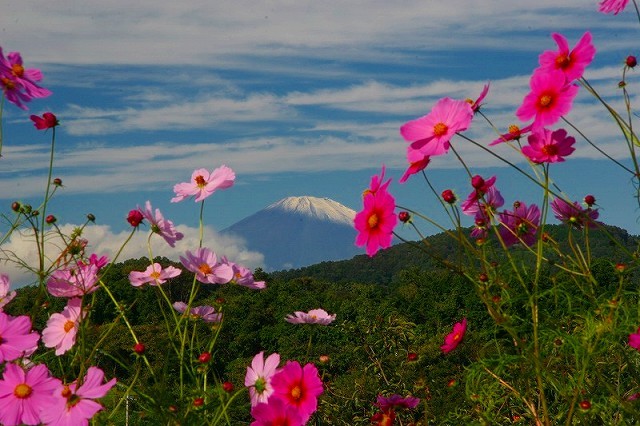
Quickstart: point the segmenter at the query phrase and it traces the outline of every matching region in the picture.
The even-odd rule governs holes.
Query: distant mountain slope
[[[331,199],[306,196],[290,197],[281,200],[223,230],[222,234],[231,234],[242,237],[246,242],[249,250],[262,252],[265,259],[265,267],[267,271],[302,267],[324,261],[346,259],[363,252],[354,245],[356,232],[353,226],[354,211]]]

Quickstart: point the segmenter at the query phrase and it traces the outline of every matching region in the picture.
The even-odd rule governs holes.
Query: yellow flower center
[[[151,273],[150,276],[152,278],[155,280],[157,280],[159,279],[161,275],[160,272],[155,271]]]
[[[22,65],[18,64],[13,64],[12,67],[12,74],[17,77],[22,77],[24,73],[24,68]]]
[[[293,399],[298,400],[302,397],[302,391],[300,387],[298,386],[296,386],[291,389],[290,394]]]
[[[510,125],[508,129],[509,134],[514,135],[520,135],[521,131],[519,127],[516,125]]]
[[[203,263],[198,268],[198,269],[202,274],[207,275],[212,273],[212,270],[209,264]]]
[[[202,175],[198,175],[195,179],[197,186],[201,187],[201,188],[206,186],[206,182]]]
[[[75,327],[75,322],[70,320],[67,320],[64,325],[64,329],[65,333],[67,333]]]
[[[553,101],[553,97],[549,95],[545,94],[539,98],[539,105],[542,107],[547,107],[551,105]]]
[[[571,61],[570,57],[567,55],[561,55],[557,56],[555,61],[557,66],[562,69],[566,68],[570,65]]]
[[[456,341],[460,339],[460,335],[461,334],[457,333],[453,336],[453,340]]]
[[[448,126],[445,124],[441,122],[439,122],[434,126],[433,130],[435,137],[439,137],[445,134],[448,130]]]
[[[18,398],[22,399],[26,398],[30,396],[32,392],[32,388],[28,385],[26,383],[22,383],[22,384],[17,385],[14,390],[14,395]]]
[[[61,396],[68,399],[72,394],[72,393],[68,385],[65,385],[61,393]]]
[[[0,82],[2,82],[2,85],[6,87],[9,90],[13,90],[15,87],[15,82],[8,78],[4,77],[2,78],[0,78]]]
[[[370,229],[377,227],[378,223],[379,220],[377,215],[374,213],[370,215],[367,221],[369,228],[372,228]]]

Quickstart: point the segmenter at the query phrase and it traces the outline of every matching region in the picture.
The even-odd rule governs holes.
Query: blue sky
[[[44,189],[50,135],[35,131],[27,116],[52,110],[59,118],[54,176],[61,177],[65,185],[48,210],[70,227],[83,221],[85,213],[95,213],[98,225],[88,235],[94,251],[112,254],[129,228],[124,219],[129,210],[149,200],[189,235],[182,248],[194,242],[199,207],[191,201],[171,205],[173,184],[188,180],[194,168],[228,165],[237,172],[236,185],[207,199],[205,210],[209,245],[253,266],[260,264],[261,254],[247,251],[239,241],[219,239],[216,232],[284,197],[298,195],[329,197],[358,211],[361,191],[384,162],[398,202],[443,220],[439,206],[420,179],[412,178],[403,186],[396,184],[405,167],[405,145],[397,130],[404,122],[426,114],[440,97],[475,98],[488,80],[492,85],[483,110],[501,130],[516,122],[515,111],[528,91],[528,80],[542,50],[556,49],[550,33],[563,33],[572,47],[584,32],[591,30],[598,53],[584,76],[615,106],[621,107],[619,81],[625,56],[638,53],[639,24],[631,8],[617,16],[598,14],[596,1],[557,0],[525,1],[516,0],[378,1],[174,1],[158,0],[89,2],[25,0],[4,5],[0,23],[0,44],[5,52],[20,50],[27,66],[41,68],[45,76],[43,83],[54,95],[31,103],[29,114],[6,104],[3,118],[4,144],[0,170],[0,197],[7,207],[15,198],[37,204]],[[594,194],[602,208],[601,220],[638,233],[638,212],[629,178],[578,138],[577,149],[565,164],[552,165],[552,175],[568,196],[580,201],[588,192]],[[568,118],[612,156],[628,164],[625,145],[606,112],[582,89]],[[540,202],[539,191],[481,150],[458,138],[452,142],[476,174],[498,175],[498,185],[508,201]],[[453,188],[461,197],[469,193],[467,178],[452,154],[434,159],[427,172],[438,190]],[[477,116],[467,135],[485,145],[496,137],[492,129]],[[528,167],[512,150],[502,145],[494,150],[524,167]],[[125,255],[144,255],[144,243],[137,241]],[[157,245],[157,253],[176,258],[179,252]],[[20,253],[24,243],[14,240],[11,247]],[[631,84],[637,84],[636,71],[631,71]]]

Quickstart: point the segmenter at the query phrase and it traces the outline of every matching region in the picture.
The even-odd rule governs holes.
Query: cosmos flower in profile
[[[210,172],[205,169],[198,169],[193,172],[190,181],[177,184],[173,187],[176,197],[172,198],[170,202],[179,202],[191,196],[195,196],[195,202],[201,201],[213,194],[216,190],[230,188],[234,183],[236,176],[233,170],[225,165],[223,165]]]
[[[285,319],[287,322],[295,324],[315,324],[328,325],[335,320],[336,314],[329,315],[325,310],[321,309],[314,309],[306,313],[301,311],[297,311],[292,314],[287,315]]]
[[[455,349],[463,340],[466,332],[467,326],[467,319],[463,318],[461,322],[456,323],[453,327],[453,330],[445,338],[444,343],[441,347],[442,352],[445,354],[449,353]]]

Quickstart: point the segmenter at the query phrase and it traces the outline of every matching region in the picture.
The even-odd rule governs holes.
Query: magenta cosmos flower
[[[74,298],[69,300],[67,304],[61,313],[53,313],[50,317],[45,328],[42,333],[42,340],[45,346],[49,348],[56,348],[55,353],[58,357],[63,354],[71,348],[76,343],[76,337],[80,321],[86,315],[81,310],[82,298]]]
[[[252,408],[261,403],[267,403],[270,397],[273,393],[273,388],[271,384],[272,377],[276,374],[278,366],[280,362],[280,355],[277,353],[270,354],[265,361],[264,357],[264,352],[260,352],[254,356],[250,367],[247,367],[247,371],[245,377],[245,385],[249,390]]]
[[[514,211],[505,211],[500,214],[500,221],[503,226],[500,229],[500,235],[506,246],[511,246],[520,242],[530,247],[535,241],[537,231],[540,220],[540,210],[537,205],[533,204],[528,207],[522,202],[514,202]]]
[[[564,158],[575,151],[573,145],[575,142],[575,138],[568,136],[566,130],[560,129],[553,131],[543,128],[528,136],[528,145],[522,147],[522,153],[534,163],[546,163],[565,162]]]
[[[531,131],[533,126],[531,125],[526,126],[521,129],[518,125],[510,125],[507,133],[501,134],[499,138],[493,141],[488,145],[493,146],[502,143],[509,142],[514,140],[518,140],[527,133]]]
[[[271,382],[274,392],[271,398],[277,398],[283,400],[286,405],[295,406],[304,424],[317,409],[317,399],[323,392],[323,386],[316,367],[311,362],[302,367],[298,362],[292,361],[288,361],[282,369],[273,376]]]
[[[409,166],[403,175],[399,180],[399,183],[405,183],[410,176],[418,173],[426,168],[431,161],[431,157],[427,155],[422,154],[420,151],[412,149],[410,145],[407,148],[407,159],[409,163]]]
[[[208,305],[204,305],[191,308],[188,315],[193,319],[202,319],[206,323],[219,323],[222,319],[222,314],[216,312],[214,307]],[[188,305],[183,302],[174,302],[173,306],[176,311],[183,314],[187,311]]]
[[[0,46],[0,85],[7,100],[22,109],[27,109],[23,102],[27,102],[35,98],[42,98],[51,95],[51,92],[47,89],[40,87],[36,82],[42,80],[42,73],[37,69],[25,69],[21,55],[17,52],[11,52],[5,57]]]
[[[86,263],[79,261],[75,266],[58,269],[52,273],[47,282],[47,289],[51,295],[58,297],[77,297],[92,293],[98,289],[98,274],[100,267],[95,263],[90,262]]]
[[[612,13],[615,15],[624,10],[627,5],[628,0],[602,0],[599,5],[599,11],[603,13]]]
[[[251,414],[255,420],[249,426],[274,426],[278,425],[291,426],[300,426],[305,425],[295,406],[287,405],[282,399],[273,398],[267,403],[260,403],[252,408]]]
[[[49,369],[43,364],[34,366],[25,372],[22,368],[13,363],[7,363],[3,374],[3,378],[0,382],[0,423],[6,426],[16,426],[21,424],[32,425],[38,425],[42,423],[41,412],[46,405],[52,404],[55,398],[53,391],[61,384],[59,380],[50,376]]]
[[[59,122],[54,114],[50,112],[45,112],[42,117],[35,115],[31,115],[30,118],[34,123],[34,126],[39,130],[44,130],[58,126]]]
[[[597,209],[587,208],[583,208],[577,201],[572,203],[560,198],[556,198],[551,203],[551,207],[555,217],[562,222],[577,229],[581,229],[585,226],[591,228],[596,227],[596,220],[599,216],[599,213]]]
[[[463,341],[466,332],[467,326],[467,319],[463,318],[461,322],[454,324],[452,331],[445,338],[444,343],[441,347],[442,352],[446,354],[456,349],[459,344]]]
[[[397,394],[394,394],[388,397],[385,397],[381,395],[378,395],[376,403],[374,405],[380,408],[383,412],[387,412],[391,409],[399,408],[412,409],[416,407],[419,403],[421,399],[411,396],[403,397]]]
[[[577,94],[579,89],[577,85],[571,84],[567,84],[565,76],[563,72],[558,70],[543,71],[539,69],[534,72],[530,80],[530,93],[525,96],[523,103],[516,112],[517,117],[524,122],[534,118],[533,127],[534,130],[556,123],[561,116],[565,115],[571,110],[573,100]]]
[[[216,190],[229,188],[233,185],[236,177],[232,169],[223,164],[210,173],[205,169],[197,169],[192,174],[191,181],[177,184],[173,187],[176,197],[172,198],[170,202],[179,202],[191,196],[195,196],[195,202],[201,201],[213,194]]]
[[[285,320],[290,323],[297,324],[315,324],[328,325],[335,320],[336,314],[329,315],[325,310],[321,309],[313,309],[307,313],[299,311],[295,311],[293,315],[290,314],[286,316]]]
[[[15,298],[16,294],[16,291],[9,292],[10,284],[10,280],[8,275],[4,274],[0,274],[0,312],[2,312],[4,306],[6,306],[11,300]]]
[[[388,193],[387,188],[390,183],[391,179],[383,183],[380,183],[384,175],[384,167],[380,178],[372,179],[372,184],[370,188],[363,193],[363,210],[355,215],[354,221],[354,225],[358,233],[355,242],[356,246],[365,246],[368,255],[372,256],[377,252],[379,248],[388,248],[391,244],[393,230],[398,221],[395,211],[395,200],[392,195]]]
[[[104,378],[104,373],[100,368],[92,366],[88,368],[87,373],[80,386],[78,387],[76,382],[69,384],[65,384],[59,383],[53,394],[55,397],[48,405],[44,406],[41,414],[41,418],[44,423],[51,426],[84,426],[88,425],[88,420],[92,418],[96,413],[103,409],[103,406],[94,400],[105,396],[116,383],[116,378],[112,379],[108,382],[103,384]]]
[[[471,105],[471,108],[474,113],[479,111],[482,105],[482,102],[488,93],[490,85],[488,82],[483,88],[480,94],[476,100],[468,99],[465,101]]]
[[[175,242],[181,240],[184,236],[183,234],[177,231],[172,221],[165,219],[159,209],[155,209],[155,213],[153,210],[150,202],[147,200],[144,210],[137,208],[148,221],[151,225],[151,231],[161,236],[171,247],[175,247]]]
[[[233,277],[233,268],[229,265],[217,262],[217,257],[214,252],[207,248],[202,247],[197,249],[194,253],[187,251],[184,257],[180,256],[180,261],[187,269],[195,274],[197,280],[203,283],[220,284],[224,284],[230,282]]]
[[[401,127],[400,132],[403,137],[406,141],[411,142],[411,148],[419,151],[426,156],[434,156],[446,154],[450,146],[450,140],[455,133],[466,130],[472,121],[473,115],[473,110],[471,105],[467,102],[463,100],[454,100],[450,98],[443,98],[438,101],[429,114],[414,120],[408,122]]]
[[[592,61],[597,51],[592,43],[592,37],[590,32],[586,32],[577,43],[573,50],[570,50],[567,39],[563,35],[553,32],[552,37],[558,45],[558,51],[545,51],[539,57],[540,71],[545,72],[555,70],[559,70],[563,72],[566,78],[566,83],[582,77],[585,69]]]
[[[148,266],[145,271],[131,271],[129,274],[129,280],[132,286],[137,287],[141,286],[146,283],[148,283],[153,286],[157,286],[163,284],[168,280],[177,276],[182,272],[181,270],[172,266],[168,266],[167,268],[163,268],[159,263],[154,263]]]
[[[15,360],[24,356],[32,354],[36,350],[40,336],[37,332],[32,331],[32,326],[31,319],[26,315],[14,317],[0,311],[0,363]]]
[[[630,346],[640,351],[640,327],[639,327],[636,333],[633,333],[629,334],[628,342]]]

